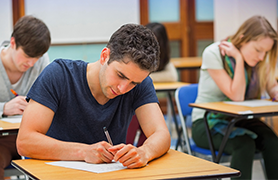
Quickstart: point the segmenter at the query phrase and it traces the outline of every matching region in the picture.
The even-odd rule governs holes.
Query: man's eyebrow
[[[118,71],[119,74],[124,78],[128,80],[131,80],[129,78],[125,76],[122,72]],[[136,82],[132,81],[131,83],[136,84],[137,85],[141,83],[142,82]]]

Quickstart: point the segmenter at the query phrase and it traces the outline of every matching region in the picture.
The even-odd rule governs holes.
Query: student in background
[[[22,114],[27,105],[25,98],[33,83],[43,69],[49,62],[48,54],[45,54],[50,45],[50,33],[46,25],[40,20],[31,16],[24,16],[15,24],[13,32],[9,41],[4,41],[0,47],[0,116],[9,116]],[[4,179],[4,168],[9,165],[12,159],[16,158],[20,158],[16,150],[16,135],[0,137],[0,179]],[[15,96],[11,91],[12,88],[19,96]]]
[[[277,57],[277,33],[266,19],[261,16],[253,16],[244,22],[235,34],[220,42],[216,42],[207,47],[203,53],[203,63],[201,67],[198,92],[196,103],[212,102],[219,101],[240,101],[252,99],[259,99],[263,93],[267,92],[271,98],[278,98],[278,86],[275,77],[275,72]],[[263,155],[268,179],[278,179],[278,138],[271,128],[257,118],[238,121],[235,125],[235,128],[231,134],[225,147],[224,152],[232,155],[231,167],[241,171],[241,177],[234,179],[251,179],[253,159],[256,151],[261,151]],[[193,123],[192,130],[193,139],[198,146],[204,148],[209,148],[204,122],[203,123],[204,110],[194,108],[192,114]],[[231,117],[221,114],[214,114],[212,113],[208,115],[208,122],[213,135],[212,135],[214,146],[218,149],[222,140],[225,131],[227,127],[227,122]]]
[[[163,24],[153,22],[155,23],[150,23],[145,26],[150,29],[155,35],[159,44],[160,48],[160,63],[158,69],[154,72],[150,74],[150,76],[154,82],[174,82],[178,80],[178,74],[176,69],[173,64],[173,63],[170,62],[170,51],[169,40],[168,38],[166,29]]]
[[[144,166],[151,160],[160,156],[167,152],[170,147],[170,135],[159,106],[154,87],[149,74],[158,68],[159,54],[159,47],[154,35],[151,31],[142,25],[126,24],[117,30],[111,37],[106,47],[101,52],[99,60],[93,63],[87,63],[83,61],[76,61],[61,59],[56,60],[46,67],[35,82],[27,95],[29,103],[24,112],[17,140],[17,148],[20,154],[32,158],[58,160],[79,160],[91,163],[108,163],[113,160],[118,161],[128,168],[136,168]],[[134,113],[138,118],[139,122],[147,138],[143,145],[138,148],[131,145],[126,145],[125,141],[129,123]],[[113,144],[108,143],[103,130],[104,126],[109,131]]]

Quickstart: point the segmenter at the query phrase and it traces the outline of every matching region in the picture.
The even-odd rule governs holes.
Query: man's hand
[[[127,145],[121,144],[112,147],[108,149],[110,152],[114,154],[114,160],[117,161],[118,161],[123,164],[123,166],[127,167],[128,168],[139,168],[145,166],[148,162],[148,158],[145,152],[141,149],[129,144]]]
[[[23,114],[23,112],[25,109],[28,103],[26,102],[25,97],[26,96],[18,96],[14,98],[13,99],[6,103],[5,102],[3,114],[8,116],[20,114]]]
[[[84,160],[89,163],[99,164],[102,163],[108,163],[112,161],[114,157],[114,154],[111,152],[107,150],[112,147],[110,144],[105,141],[104,141],[94,144],[90,145],[85,151],[85,155]]]

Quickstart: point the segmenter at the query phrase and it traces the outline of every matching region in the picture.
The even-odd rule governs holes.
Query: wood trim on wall
[[[181,57],[187,57],[189,54],[189,43],[188,36],[189,28],[188,19],[188,15],[187,10],[188,12],[188,0],[180,0],[180,17],[181,29],[180,27],[181,33]]]
[[[141,25],[145,25],[149,23],[149,11],[148,4],[148,0],[140,0],[140,23]]]
[[[25,4],[24,0],[12,0],[12,4],[13,16],[13,27],[17,21],[22,17],[25,15]]]

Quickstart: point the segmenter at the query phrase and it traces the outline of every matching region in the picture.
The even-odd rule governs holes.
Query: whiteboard
[[[25,15],[32,15],[44,21],[50,31],[52,40],[52,44],[77,43],[100,42],[107,42],[112,34],[122,25],[128,23],[140,24],[140,13],[139,0],[48,0],[44,1],[36,0],[25,0]]]
[[[0,25],[0,44],[5,40],[10,40],[11,35],[13,28],[13,26],[12,21],[13,23],[12,14],[12,1],[10,0],[0,0]]]

